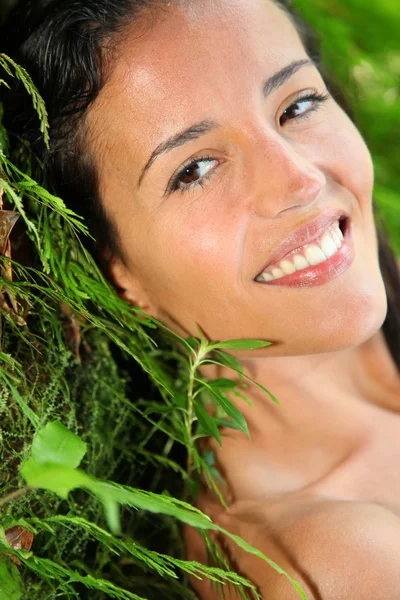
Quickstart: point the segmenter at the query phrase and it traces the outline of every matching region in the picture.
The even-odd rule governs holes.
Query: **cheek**
[[[374,175],[372,158],[368,148],[360,133],[350,119],[338,105],[331,122],[335,123],[335,133],[326,136],[324,144],[325,150],[323,158],[324,162],[323,169],[329,173],[333,179],[353,194],[359,202],[362,208],[367,208],[371,207],[374,179]]]
[[[170,202],[170,206],[161,208],[158,214],[153,214],[143,231],[147,231],[147,236],[141,236],[141,251],[140,260],[142,273],[147,279],[158,300],[165,304],[169,302],[183,303],[187,306],[207,293],[208,297],[215,294],[224,293],[224,281],[232,285],[232,281],[239,269],[241,245],[241,230],[244,226],[239,226],[233,214],[227,215],[223,210],[221,201],[218,203],[199,194],[193,199],[188,194]]]

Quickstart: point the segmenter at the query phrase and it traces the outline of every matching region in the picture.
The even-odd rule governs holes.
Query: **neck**
[[[267,395],[251,384],[245,392],[253,402],[253,407],[249,407],[245,402],[237,403],[247,420],[251,430],[268,429],[270,420],[279,420],[282,426],[290,428],[309,425],[316,426],[316,417],[323,428],[333,422],[332,415],[349,419],[349,412],[361,411],[366,404],[375,404],[390,410],[400,410],[400,377],[396,366],[387,348],[383,334],[380,330],[369,340],[359,346],[331,353],[303,356],[275,357],[242,361],[244,372],[272,392],[280,403],[280,407],[274,404]],[[218,372],[211,370],[205,373],[209,378],[222,377],[232,377],[232,373],[227,369]]]
[[[221,449],[212,438],[207,442],[216,454],[216,463],[228,485],[220,488],[227,501],[262,497],[305,489],[314,482],[323,481],[326,476],[371,445],[387,422],[384,409],[400,411],[400,376],[388,350],[382,332],[378,333],[367,342],[357,347],[329,354],[262,359],[242,362],[245,373],[269,389],[282,405],[278,406],[252,383],[244,392],[252,402],[252,406],[234,396],[230,397],[246,418],[251,438],[231,429],[223,428],[223,444]],[[210,378],[232,377],[232,371],[224,370],[203,373]]]

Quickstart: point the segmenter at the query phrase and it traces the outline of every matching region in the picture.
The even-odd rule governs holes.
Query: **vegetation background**
[[[211,455],[197,454],[195,438],[204,434],[219,435],[215,425],[229,418],[233,427],[245,429],[245,425],[223,395],[230,383],[220,382],[220,388],[208,389],[195,370],[211,348],[191,339],[181,354],[177,352],[177,340],[130,312],[120,304],[80,246],[77,235],[85,236],[85,226],[31,178],[41,179],[25,144],[9,152],[6,133],[0,128],[0,187],[4,187],[4,207],[21,215],[11,237],[12,263],[4,257],[0,268],[1,340],[0,357],[0,554],[0,597],[5,600],[51,600],[55,598],[128,599],[195,598],[188,585],[188,573],[205,575],[200,566],[183,562],[181,522],[195,522],[204,532],[212,526],[178,500],[193,498],[200,471],[212,486],[219,477]],[[397,0],[295,0],[294,5],[319,35],[326,67],[335,75],[354,112],[356,122],[371,151],[375,167],[375,197],[394,248],[400,256],[400,173],[398,168],[400,48],[400,13]],[[240,595],[254,594],[241,578],[234,576],[206,533],[213,568],[207,574],[215,579],[242,584]],[[220,410],[212,424],[203,408],[210,396]],[[5,239],[0,218],[0,254],[6,254]],[[57,485],[50,464],[66,475]],[[12,1],[0,0],[0,16],[5,15]],[[20,77],[10,64],[0,63],[2,69]],[[217,360],[230,361],[222,348]],[[117,505],[121,507],[121,537]],[[230,366],[240,372],[240,365],[230,362]],[[155,495],[140,495],[139,488]]]
[[[399,38],[400,14],[397,0],[371,0],[367,3],[361,0],[295,0],[294,4],[307,21],[319,32],[324,53],[324,62],[340,83],[353,109],[357,124],[372,154],[375,170],[375,197],[384,217],[386,226],[391,236],[391,243],[400,256],[400,181],[398,137],[400,130],[400,106],[399,97],[400,75],[400,42]]]

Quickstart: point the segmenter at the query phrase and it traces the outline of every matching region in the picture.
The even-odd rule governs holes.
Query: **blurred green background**
[[[385,225],[396,253],[400,257],[400,180],[399,157],[400,117],[400,0],[294,0],[294,5],[305,19],[319,34],[323,50],[324,62],[339,81],[353,109],[357,124],[372,154],[375,170],[375,198],[381,210]]]
[[[324,62],[339,81],[352,105],[358,126],[372,154],[375,168],[375,195],[396,253],[400,256],[400,171],[398,165],[398,139],[400,135],[400,109],[399,92],[400,70],[400,0],[293,0],[294,6],[311,26],[319,33],[323,49]],[[4,15],[15,0],[0,0],[0,17]]]

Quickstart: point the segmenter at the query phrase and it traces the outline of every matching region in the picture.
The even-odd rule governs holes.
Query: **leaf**
[[[194,349],[198,349],[198,348],[200,344],[199,340],[193,336],[190,336],[186,338],[186,341],[191,348]]]
[[[222,446],[222,444],[217,424],[211,415],[199,404],[195,402],[194,406],[194,410],[200,424],[206,433],[211,436],[215,438],[220,446]]]
[[[111,531],[118,535],[121,531],[120,520],[120,515],[119,506],[115,499],[107,494],[103,494],[97,490],[92,486],[92,492],[100,499],[102,503],[104,508],[106,521]]]
[[[214,391],[212,393],[215,399],[225,412],[233,421],[241,431],[243,431],[250,439],[250,434],[248,428],[247,423],[244,417],[240,411],[236,408],[232,402],[220,394],[219,394]]]
[[[30,231],[35,240],[37,248],[40,253],[42,248],[41,239],[35,223],[28,217],[21,198],[18,195],[14,189],[9,183],[9,182],[2,178],[0,178],[0,186],[4,191],[6,195],[10,202],[13,202],[25,223],[27,227],[28,231]],[[43,266],[46,272],[50,271],[48,265],[44,263],[42,256],[41,256]]]
[[[248,428],[247,423],[244,417],[240,411],[234,405],[231,401],[214,389],[207,382],[203,382],[204,386],[208,388],[213,397],[229,417],[231,417],[233,421],[241,431],[245,433],[250,438],[250,434]]]
[[[232,389],[237,387],[238,383],[237,383],[232,380],[225,378],[220,378],[207,382],[212,386],[210,387],[221,389]]]
[[[47,111],[45,104],[31,78],[25,69],[12,60],[9,56],[2,53],[0,55],[0,64],[9,75],[13,75],[21,81],[27,92],[32,98],[32,102],[40,120],[40,131],[42,132],[46,146],[49,147],[49,127]]]
[[[247,380],[251,381],[253,383],[260,389],[269,396],[271,400],[279,406],[281,406],[280,403],[276,397],[266,388],[255,380],[248,376],[245,376]]]
[[[244,394],[240,392],[237,390],[233,390],[232,392],[234,396],[238,397],[245,401],[249,406],[253,407],[254,405],[253,401]]]
[[[62,525],[76,532],[76,529],[82,531],[98,542],[105,545],[118,555],[125,553],[138,559],[149,565],[161,575],[165,575],[177,579],[175,571],[178,568],[185,572],[198,578],[205,576],[212,580],[221,582],[228,581],[248,587],[252,587],[250,583],[235,573],[223,571],[219,568],[211,567],[192,561],[183,560],[151,550],[132,541],[127,541],[116,538],[111,534],[98,526],[82,518],[78,517],[62,516],[59,515],[47,518],[45,525],[52,524]],[[43,526],[43,520],[38,520],[33,519],[34,523]]]
[[[34,488],[45,489],[54,492],[62,498],[67,499],[69,493],[76,488],[80,488],[88,490],[94,494],[102,502],[105,512],[107,521],[110,528],[114,533],[120,533],[120,521],[117,501],[114,497],[112,486],[110,488],[104,487],[104,483],[89,476],[77,469],[72,468],[56,463],[38,463],[33,457],[24,463],[21,468],[21,474],[29,486]]]
[[[0,598],[3,600],[19,600],[22,596],[24,590],[23,589],[22,581],[17,567],[9,558],[3,555],[4,556],[0,556]]]
[[[204,461],[207,465],[211,467],[216,465],[215,452],[211,449],[207,449],[209,450],[204,451],[202,455]]]
[[[118,504],[126,505],[151,512],[173,516],[179,520],[195,527],[206,528],[210,526],[211,520],[198,510],[187,504],[178,500],[164,496],[120,486],[94,478],[77,469],[70,468],[58,463],[39,463],[32,457],[21,466],[21,474],[30,487],[44,489],[51,491],[66,499],[68,495],[73,489],[80,488],[88,490],[102,502],[105,509],[107,521],[110,528],[115,534],[120,532]]]
[[[241,428],[233,421],[229,419],[219,418],[217,418],[216,421],[218,427],[223,427],[232,429],[237,431],[241,431]]]
[[[274,403],[275,402],[278,406],[281,406],[277,398],[266,388],[261,384],[256,381],[249,376],[243,373],[243,368],[240,362],[238,367],[233,361],[226,360],[227,354],[217,351],[220,360],[215,360],[209,359],[205,360],[203,364],[215,364],[219,366],[226,366],[239,373],[242,377],[253,383],[260,389],[268,395]]]
[[[57,588],[64,592],[62,596],[66,598],[79,597],[71,585],[73,583],[79,583],[91,590],[100,590],[105,597],[121,600],[146,600],[143,597],[122,588],[102,578],[95,577],[89,574],[85,575],[81,575],[78,571],[57,563],[51,559],[43,558],[34,555],[28,558],[19,556],[25,567],[29,569],[42,579],[52,579],[57,581]],[[58,592],[57,597],[62,595]]]
[[[164,406],[159,403],[149,403],[146,408],[144,412],[143,411],[144,416],[148,416],[155,413],[156,414],[162,414],[167,415],[178,410],[180,410],[180,408],[176,406]]]
[[[5,530],[5,536],[8,543],[13,549],[23,549],[29,551],[31,548],[33,542],[34,536],[33,532],[28,529],[26,529],[19,525],[15,525]]]
[[[280,574],[286,577],[292,584],[295,588],[299,595],[302,600],[307,600],[307,598],[302,590],[300,586],[295,579],[294,579],[275,562],[267,557],[266,555],[248,543],[240,537],[236,535],[231,533],[224,529],[219,527],[216,527],[219,531],[234,541],[237,545],[248,553],[252,554],[260,558],[265,561],[276,571]]]
[[[218,349],[245,350],[248,350],[261,348],[270,346],[273,343],[259,340],[246,340],[236,339],[238,340],[233,340],[217,342],[211,344],[207,347],[211,350]]]
[[[177,390],[173,395],[173,399],[177,408],[185,410],[187,405],[187,399],[185,395],[180,393]]]
[[[96,481],[96,487],[91,489],[97,496],[98,491],[107,494],[120,504],[126,505],[151,512],[172,516],[182,522],[201,529],[206,529],[213,525],[211,519],[192,506],[182,501],[163,495],[121,486],[107,482]]]
[[[220,531],[232,539],[241,548],[263,559],[271,566],[290,580],[304,600],[307,600],[298,583],[274,562],[248,543],[213,523],[210,518],[194,507],[184,502],[167,496],[120,486],[115,484],[94,479],[82,472],[56,464],[35,464],[34,459],[29,459],[21,470],[29,485],[55,491],[56,486],[65,491],[69,488],[80,487],[87,489],[103,501],[105,505],[108,524],[114,533],[119,533],[119,516],[116,509],[117,503],[156,513],[172,516],[182,522],[199,529]],[[69,581],[80,581],[86,585],[90,582],[87,577],[83,578],[75,575]],[[24,564],[33,568],[27,559]],[[96,585],[95,581],[90,580],[91,584]],[[38,557],[32,557],[35,561]]]
[[[86,443],[82,441],[79,437],[65,427],[59,420],[45,424],[47,425],[37,433],[32,444],[32,458],[38,463],[56,463],[73,469],[79,466],[86,452]]]
[[[8,149],[9,144],[9,140],[7,132],[3,125],[0,122],[0,151],[7,151]]]
[[[49,463],[37,462],[33,457],[24,462],[20,470],[22,476],[30,487],[49,490],[57,494],[65,500],[68,496],[69,492],[76,488],[87,488],[91,487],[91,478],[83,472],[73,468],[67,467],[59,463]]]
[[[207,346],[209,343],[209,342],[206,338],[204,333],[200,326],[197,323],[196,326],[199,336],[200,342],[203,346]]]
[[[15,224],[19,217],[19,213],[14,211],[4,210],[0,210],[0,254],[5,254],[7,243],[12,230]],[[1,200],[1,193],[0,198]]]
[[[47,190],[41,186],[27,174],[19,169],[7,159],[5,159],[7,171],[11,177],[14,186],[20,193],[32,195],[36,199],[42,204],[53,211],[51,218],[56,213],[62,217],[72,228],[92,238],[87,227],[83,221],[82,217],[67,207],[62,199],[52,194]],[[14,181],[17,177],[18,181]]]
[[[243,367],[239,360],[233,356],[222,351],[217,350],[215,353],[219,358],[220,363],[222,363],[222,366],[226,366],[234,370],[242,376],[243,376]],[[239,380],[242,381],[242,379]]]

